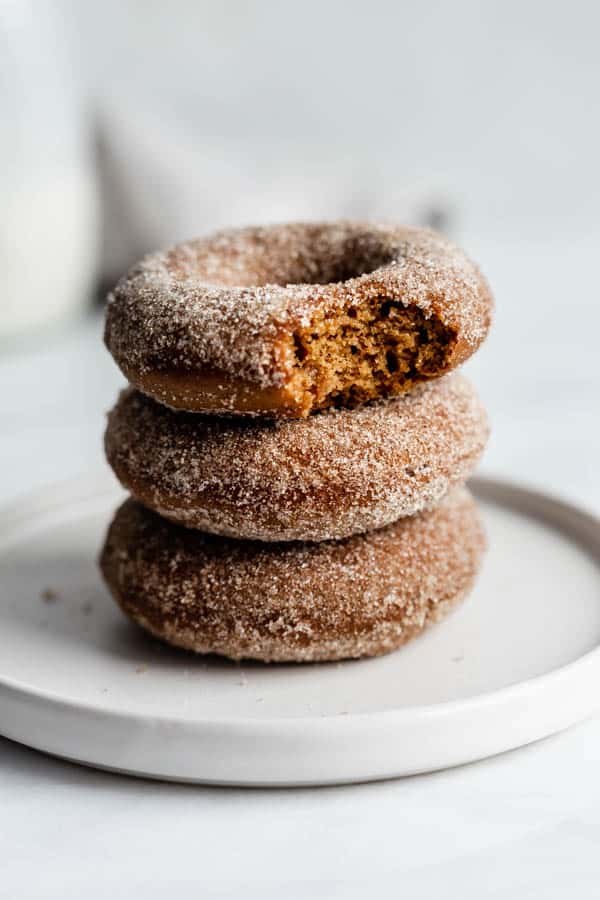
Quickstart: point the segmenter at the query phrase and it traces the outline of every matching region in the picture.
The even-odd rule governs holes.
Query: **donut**
[[[217,537],[169,523],[130,498],[118,510],[108,532],[100,561],[102,573],[114,598],[129,618],[166,642],[203,654],[213,653],[236,659],[289,662],[327,661],[378,655],[392,651],[445,615],[472,587],[486,542],[475,504],[465,488],[457,488],[434,510],[404,519],[386,528],[335,542],[270,544]]]
[[[462,483],[470,475],[486,444],[488,429],[486,414],[470,382],[456,372],[439,380],[418,386],[408,394],[354,408],[330,409],[300,420],[226,418],[171,411],[131,388],[124,391],[108,418],[105,440],[106,457],[123,486],[140,502],[174,522],[215,534],[254,540],[273,541],[338,539],[380,527],[437,504],[453,484]]]
[[[437,233],[422,229],[349,222],[324,224],[301,223],[227,230],[147,256],[122,278],[109,296],[104,342],[130,383],[163,404],[186,411],[301,418],[316,410],[339,405],[351,406],[408,391],[417,383],[439,377],[465,361],[480,346],[489,329],[493,302],[489,288],[475,264],[455,245]]]

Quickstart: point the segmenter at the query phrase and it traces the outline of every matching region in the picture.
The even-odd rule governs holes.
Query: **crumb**
[[[453,657],[452,656],[452,661],[455,662],[460,662],[464,660],[464,652],[463,654]]]
[[[148,665],[144,663],[142,663],[136,667],[135,672],[139,674],[143,673],[147,671],[148,671]]]
[[[81,612],[85,615],[89,615],[93,610],[93,608],[92,604],[88,601],[87,601],[82,604],[81,608]]]
[[[55,590],[49,587],[43,589],[40,593],[40,597],[43,601],[47,603],[51,603],[56,602],[59,598],[59,593]]]

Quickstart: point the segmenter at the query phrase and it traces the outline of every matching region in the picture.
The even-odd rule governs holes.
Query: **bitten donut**
[[[116,601],[131,619],[166,642],[201,653],[214,653],[236,659],[272,661],[323,661],[383,654],[400,646],[449,611],[472,587],[486,543],[474,501],[465,489],[457,488],[435,510],[402,520],[387,528],[337,542],[269,544],[216,537],[168,523],[133,500],[127,500],[117,512],[107,536],[101,559],[102,573]]]
[[[404,392],[419,382],[442,376],[468,358],[484,340],[490,324],[492,300],[488,285],[475,264],[454,244],[432,231],[405,227],[387,227],[354,222],[327,224],[296,224],[228,230],[147,256],[120,281],[109,298],[104,342],[131,384],[165,405],[190,411],[302,417],[317,409],[359,403]]]
[[[402,396],[352,409],[331,409],[301,420],[220,418],[171,411],[132,389],[124,391],[109,416],[105,439],[106,457],[123,486],[147,507],[176,522],[211,533],[238,538],[271,541],[338,539],[380,527],[437,504],[453,484],[462,483],[471,473],[484,448],[489,433],[485,412],[470,382],[460,374],[452,374]]]

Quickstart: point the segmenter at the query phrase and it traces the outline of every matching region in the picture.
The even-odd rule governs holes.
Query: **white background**
[[[452,213],[451,228],[488,274],[498,300],[497,321],[491,338],[468,368],[489,407],[494,433],[482,470],[542,487],[600,512],[600,404],[598,252],[599,244],[598,12],[593,3],[324,3],[111,3],[68,5],[79,46],[81,78],[89,82],[105,121],[113,123],[124,174],[138,153],[143,177],[131,176],[132,246],[229,221],[343,212],[394,214],[411,188],[441,196]],[[432,896],[554,898],[594,896],[600,875],[600,719],[534,746],[458,770],[378,785],[286,791],[211,789],[154,784],[86,771],[0,740],[0,898],[133,897],[297,897]],[[121,378],[100,345],[100,320],[89,318],[60,331],[34,335],[3,351],[0,360],[0,498],[5,501],[40,485],[101,466],[103,415],[112,403]],[[170,201],[189,177],[195,186],[194,203]],[[172,146],[193,148],[172,165]]]

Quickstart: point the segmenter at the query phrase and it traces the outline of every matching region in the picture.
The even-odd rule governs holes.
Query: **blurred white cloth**
[[[511,0],[501,4],[477,4],[470,0],[454,0],[452,4],[395,3],[390,0],[289,4],[268,0],[216,4],[201,0],[176,0],[148,7],[147,0],[106,0],[101,4],[72,4],[86,39],[86,65],[93,70],[103,129],[126,218],[125,235],[134,235],[135,252],[223,225],[291,218],[348,215],[420,220],[420,195],[441,194],[459,202],[451,231],[460,239],[474,233],[504,242],[514,239],[577,242],[596,225],[600,200],[600,121],[596,115],[600,57],[597,51],[600,5],[574,0],[567,12],[559,2]],[[123,270],[113,210],[108,215],[111,269]]]
[[[100,126],[100,161],[105,220],[102,270],[106,278],[115,278],[143,252],[220,228],[238,225],[347,217],[369,218],[439,225],[452,208],[449,197],[430,183],[403,183],[401,178],[391,184],[358,151],[342,146],[299,147],[291,141],[249,141],[242,147],[227,138],[200,138],[189,123],[148,110],[122,99],[104,105]]]

